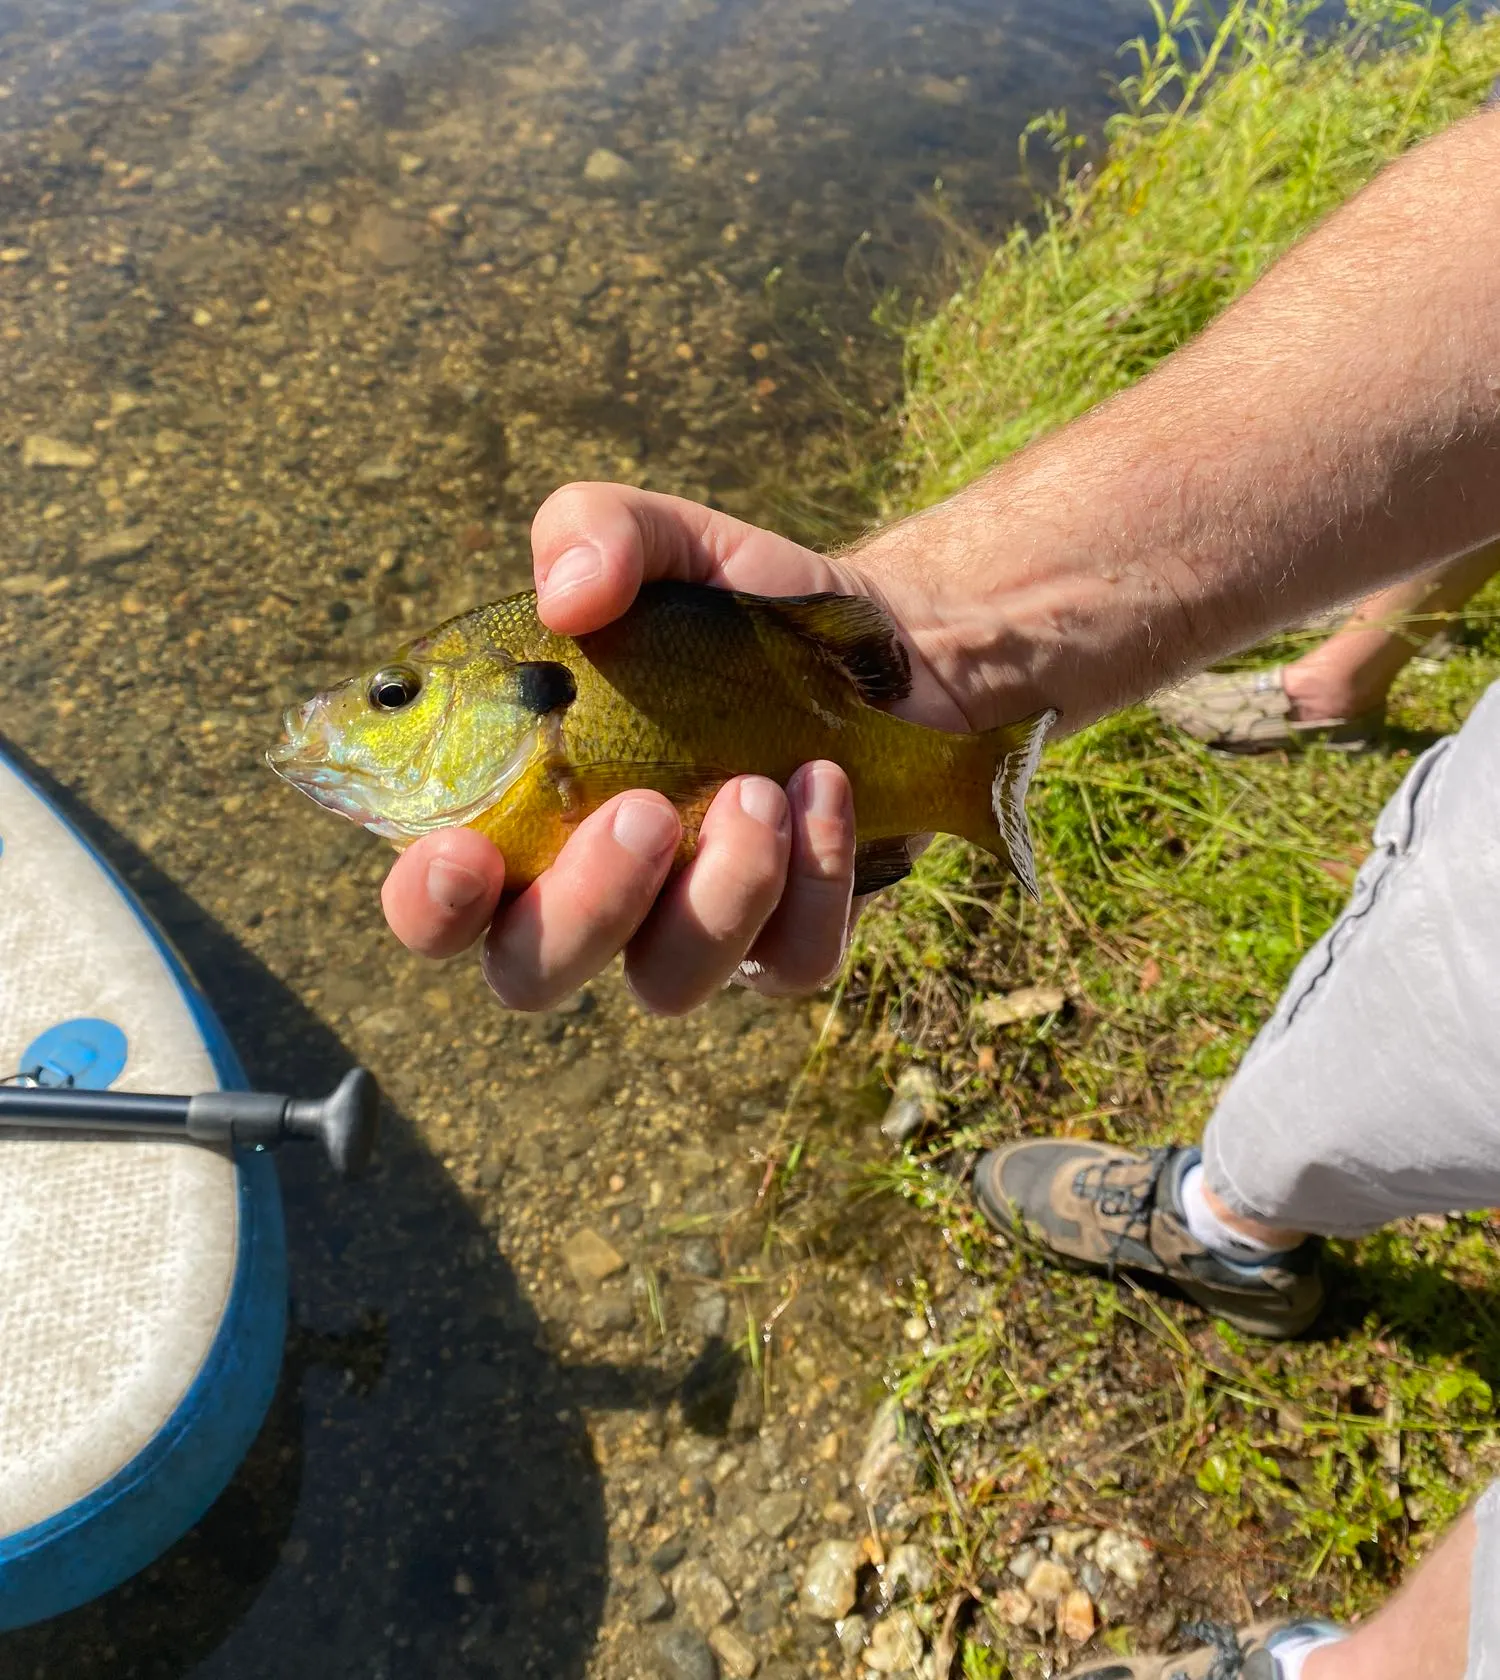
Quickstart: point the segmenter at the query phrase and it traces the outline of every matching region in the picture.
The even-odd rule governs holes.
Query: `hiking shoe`
[[[982,1156],[974,1171],[974,1193],[980,1210],[997,1230],[1014,1238],[1031,1237],[1063,1262],[1169,1280],[1191,1299],[1250,1335],[1288,1339],[1307,1329],[1320,1310],[1325,1296],[1319,1269],[1321,1240],[1308,1237],[1296,1248],[1257,1264],[1240,1264],[1204,1247],[1190,1232],[1181,1206],[1180,1185],[1202,1156],[1197,1148],[1160,1148],[1140,1152],[1084,1140],[1030,1140],[1008,1145]]]
[[[1292,717],[1293,704],[1284,687],[1282,666],[1268,670],[1201,673],[1155,696],[1150,704],[1161,718],[1218,751],[1248,754],[1294,749],[1314,740],[1355,753],[1374,747],[1384,724],[1384,705],[1354,717],[1308,724]]]
[[[1095,1660],[1068,1673],[1062,1680],[1282,1680],[1282,1670],[1275,1653],[1294,1640],[1342,1636],[1345,1631],[1326,1621],[1311,1619],[1260,1624],[1237,1632],[1217,1624],[1190,1624],[1186,1632],[1209,1642],[1197,1650],[1171,1656],[1115,1657]]]

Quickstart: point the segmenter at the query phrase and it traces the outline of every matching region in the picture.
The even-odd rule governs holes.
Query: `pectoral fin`
[[[854,895],[859,896],[877,892],[898,882],[908,875],[912,867],[911,836],[872,840],[856,846],[854,858]]]
[[[892,621],[878,604],[867,597],[822,593],[804,596],[769,599],[763,603],[808,641],[814,642],[842,670],[865,701],[876,704],[904,699],[911,691],[910,662]]]
[[[577,821],[618,794],[633,789],[648,789],[662,793],[678,810],[686,826],[694,832],[718,788],[730,777],[731,771],[682,763],[604,762],[579,766],[562,764],[552,772],[570,820]]]

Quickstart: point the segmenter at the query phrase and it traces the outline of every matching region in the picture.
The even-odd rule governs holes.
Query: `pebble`
[[[147,522],[139,525],[120,529],[83,546],[80,551],[80,560],[86,564],[107,564],[134,558],[147,551],[158,535],[158,527]]]
[[[877,1410],[856,1475],[856,1483],[876,1520],[884,1527],[890,1527],[897,1507],[917,1491],[921,1479],[923,1463],[917,1444],[918,1434],[916,1421],[895,1396],[889,1396]]]
[[[871,1628],[863,1656],[864,1665],[874,1672],[884,1674],[898,1673],[918,1668],[924,1653],[924,1638],[910,1610],[901,1609],[890,1613],[877,1620]]]
[[[95,467],[98,459],[95,452],[59,438],[44,434],[30,434],[22,442],[22,464],[27,467],[48,468],[87,469]]]
[[[989,1607],[1001,1622],[1011,1626],[1022,1626],[1030,1621],[1035,1611],[1035,1604],[1023,1590],[1016,1588],[1005,1588],[996,1593]]]
[[[1140,1539],[1118,1529],[1107,1529],[1099,1537],[1094,1548],[1094,1560],[1100,1568],[1128,1587],[1135,1588],[1140,1586],[1151,1566],[1153,1553]]]
[[[562,1246],[563,1259],[574,1279],[581,1288],[591,1288],[626,1269],[627,1261],[605,1239],[592,1229],[584,1228],[568,1239]]]
[[[396,269],[413,266],[421,259],[422,249],[415,224],[378,206],[370,206],[360,216],[351,235],[351,246],[356,253],[372,260],[378,267]]]
[[[678,1606],[692,1623],[705,1633],[727,1619],[735,1610],[735,1600],[723,1580],[701,1561],[689,1560],[679,1567],[672,1579],[673,1596]]]
[[[1087,1592],[1076,1588],[1067,1594],[1058,1612],[1058,1628],[1063,1637],[1077,1644],[1083,1644],[1093,1637],[1097,1624],[1094,1606]]]
[[[819,1543],[810,1554],[799,1594],[800,1605],[805,1614],[826,1621],[837,1621],[847,1616],[857,1597],[856,1576],[862,1553],[858,1543],[846,1540],[830,1539]]]
[[[1047,1557],[1037,1563],[1025,1580],[1025,1592],[1033,1600],[1044,1605],[1055,1604],[1073,1590],[1075,1582],[1071,1572],[1062,1565]]]
[[[723,1337],[727,1329],[729,1317],[729,1303],[725,1294],[719,1291],[709,1291],[699,1295],[685,1315],[688,1328],[699,1336],[708,1339]]]
[[[659,1663],[658,1673],[661,1680],[717,1680],[718,1672],[713,1652],[703,1637],[693,1629],[685,1626],[674,1626],[659,1636],[656,1646]]]
[[[708,1641],[726,1674],[737,1680],[750,1680],[759,1666],[758,1655],[746,1639],[733,1626],[719,1625],[708,1634]]]
[[[712,1279],[721,1276],[722,1264],[717,1245],[705,1238],[696,1238],[683,1243],[679,1251],[679,1261],[684,1270],[695,1276]]]
[[[672,1614],[673,1604],[671,1597],[659,1579],[653,1574],[648,1574],[641,1580],[633,1596],[633,1613],[637,1622],[644,1624],[664,1620]]]
[[[938,1118],[940,1111],[940,1087],[936,1071],[925,1066],[911,1065],[904,1069],[897,1080],[890,1103],[879,1129],[885,1137],[895,1144],[904,1143]]]
[[[935,1560],[927,1547],[916,1543],[906,1543],[894,1547],[888,1555],[883,1576],[886,1592],[889,1597],[897,1597],[903,1589],[914,1598],[921,1598],[929,1592],[937,1578]]]
[[[1019,1580],[1024,1581],[1031,1573],[1043,1554],[1033,1548],[1028,1547],[1019,1551],[1010,1558],[1006,1566],[1008,1572]]]
[[[634,1322],[634,1307],[629,1295],[618,1289],[603,1292],[586,1303],[580,1317],[585,1329],[599,1333],[619,1333],[630,1329]]]
[[[1098,1531],[1091,1528],[1072,1528],[1053,1531],[1050,1536],[1052,1554],[1070,1563],[1095,1541]]]
[[[774,1541],[782,1540],[800,1517],[803,1505],[802,1496],[795,1491],[768,1494],[756,1504],[754,1515],[756,1525],[765,1536]]]
[[[657,1546],[648,1559],[651,1568],[659,1574],[668,1573],[678,1565],[687,1554],[687,1542],[685,1537],[679,1535],[671,1538]]]
[[[612,185],[627,182],[635,178],[637,171],[628,160],[608,148],[596,148],[589,155],[584,165],[583,174],[585,179],[597,185]]]
[[[376,487],[398,483],[406,478],[408,470],[404,464],[386,457],[376,457],[365,460],[357,466],[354,473],[355,484],[365,487]]]

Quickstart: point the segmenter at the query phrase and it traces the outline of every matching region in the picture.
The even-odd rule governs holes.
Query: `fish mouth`
[[[283,739],[266,750],[266,762],[277,775],[321,805],[356,822],[366,822],[372,811],[361,779],[332,762],[325,747],[321,752],[316,747],[318,704],[316,697],[299,706],[288,706],[283,715]]]

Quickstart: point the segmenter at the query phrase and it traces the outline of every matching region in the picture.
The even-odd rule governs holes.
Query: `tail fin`
[[[966,832],[965,837],[1007,862],[1023,888],[1034,898],[1039,896],[1034,855],[1024,801],[1047,734],[1059,713],[1050,709],[1026,719],[986,732],[982,738],[991,752],[995,767],[990,790],[990,810],[980,832]]]

